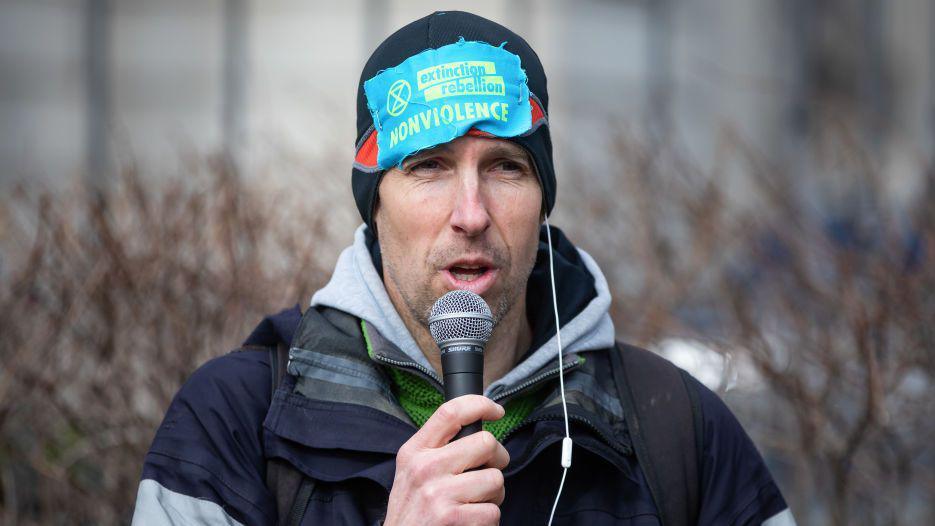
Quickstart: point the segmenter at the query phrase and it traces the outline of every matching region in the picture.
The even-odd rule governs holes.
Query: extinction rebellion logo
[[[387,110],[390,115],[395,117],[401,114],[407,108],[411,95],[411,86],[405,79],[399,79],[391,85],[388,92],[387,101]]]
[[[495,62],[489,61],[459,61],[445,63],[419,70],[415,74],[417,88],[427,102],[463,95],[480,96],[504,96],[506,92],[503,76],[497,74]],[[501,121],[506,121],[508,117],[508,105],[503,102],[492,102],[476,101],[435,106],[411,116],[390,130],[390,148],[411,136],[440,125],[461,121],[492,118]],[[396,117],[403,113],[408,106],[412,95],[410,83],[403,79],[394,81],[387,93],[386,108],[389,115]]]

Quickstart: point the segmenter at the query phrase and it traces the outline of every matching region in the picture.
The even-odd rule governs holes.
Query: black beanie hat
[[[548,112],[548,98],[546,77],[538,56],[525,40],[504,26],[471,13],[456,11],[434,13],[408,24],[391,35],[374,51],[364,67],[359,81],[357,99],[357,125],[356,154],[352,175],[352,189],[360,215],[373,233],[373,212],[379,183],[384,173],[376,164],[377,149],[373,118],[368,107],[364,83],[385,69],[395,67],[411,57],[427,49],[435,49],[462,40],[484,42],[504,49],[518,56],[527,77],[532,113],[532,128],[522,135],[508,138],[525,148],[532,157],[543,192],[544,208],[547,215],[552,211],[556,196],[556,186],[547,116]]]

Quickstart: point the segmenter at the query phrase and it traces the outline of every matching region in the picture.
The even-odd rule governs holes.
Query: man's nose
[[[475,170],[469,170],[470,173],[462,173],[460,179],[450,222],[453,229],[468,236],[475,236],[484,232],[490,225],[491,220],[484,197],[479,176]]]

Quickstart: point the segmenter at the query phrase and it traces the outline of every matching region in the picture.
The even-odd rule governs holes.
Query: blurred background
[[[396,28],[438,9],[466,9],[512,27],[537,50],[549,77],[550,117],[560,193],[553,221],[601,264],[612,287],[617,336],[664,354],[721,394],[747,428],[776,477],[800,524],[935,524],[935,388],[935,177],[935,6],[927,0],[810,0],[348,1],[0,0],[0,522],[5,524],[128,523],[145,452],[174,392],[198,365],[237,346],[264,314],[307,301],[326,280],[359,220],[350,191],[358,75],[371,50]]]

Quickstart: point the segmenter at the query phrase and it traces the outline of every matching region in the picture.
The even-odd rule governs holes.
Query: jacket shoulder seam
[[[269,515],[263,511],[261,506],[251,500],[242,494],[228,483],[222,478],[205,466],[197,462],[153,448],[149,451],[149,455],[159,456],[183,463],[195,466],[203,470],[209,474],[212,479],[216,480],[235,495],[249,505],[265,515]],[[152,477],[147,477],[148,479],[153,480],[160,484],[164,483]],[[224,504],[218,503],[223,509]],[[189,495],[196,498],[200,497]]]

